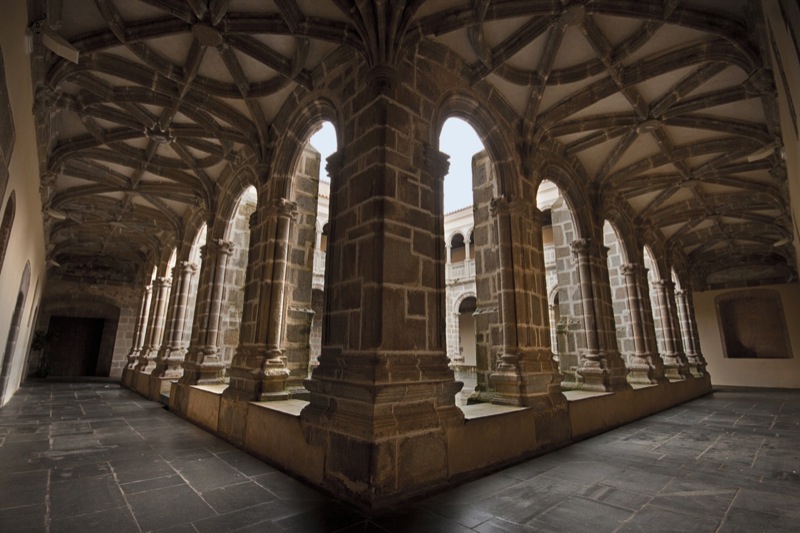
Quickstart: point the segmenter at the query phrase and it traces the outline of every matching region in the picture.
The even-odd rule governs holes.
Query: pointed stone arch
[[[6,345],[4,350],[2,363],[0,365],[0,405],[5,404],[6,396],[10,388],[9,384],[17,351],[18,338],[19,334],[28,292],[30,287],[31,268],[30,261],[26,262],[20,281],[17,293],[12,316],[7,335]],[[23,372],[21,363],[17,373]],[[22,360],[24,363],[24,356]]]
[[[16,212],[16,198],[15,191],[12,190],[7,201],[0,224],[0,274],[2,270],[6,253]]]

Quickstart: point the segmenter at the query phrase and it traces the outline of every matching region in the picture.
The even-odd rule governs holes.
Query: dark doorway
[[[48,331],[52,336],[53,341],[49,349],[49,370],[51,376],[93,376],[98,375],[97,370],[100,347],[105,323],[105,319],[99,318],[84,318],[60,316],[51,316]]]

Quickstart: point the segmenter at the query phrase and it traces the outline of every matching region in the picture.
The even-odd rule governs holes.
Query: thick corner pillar
[[[144,344],[146,328],[148,322],[152,295],[152,285],[148,284],[144,289],[142,300],[135,327],[131,349],[127,356],[128,362],[123,372],[122,381],[124,385],[130,388],[133,384],[136,366]]]
[[[649,350],[646,334],[645,321],[643,317],[644,302],[642,297],[643,289],[639,281],[642,278],[639,265],[632,263],[621,265],[620,270],[625,282],[627,305],[629,311],[634,340],[634,352],[631,359],[628,378],[631,383],[646,384],[658,383],[665,381],[663,363],[659,355]]]
[[[577,372],[585,379],[581,389],[597,391],[611,391],[629,388],[626,378],[626,371],[616,350],[612,351],[606,345],[606,336],[601,328],[605,322],[602,290],[599,277],[599,263],[605,261],[605,257],[595,242],[590,239],[578,239],[571,244],[573,254],[578,267],[579,283],[583,313],[583,323],[586,339],[586,347],[582,354],[580,367]]]
[[[227,262],[233,251],[233,243],[219,239],[210,242],[201,248],[202,262],[193,330],[192,341],[187,351],[183,364],[184,372],[179,381],[180,385],[212,384],[223,383],[224,364],[219,355],[219,338],[221,326],[221,311]]]
[[[166,277],[157,277],[153,282],[153,287],[154,297],[150,314],[145,345],[139,357],[139,363],[136,370],[140,373],[148,374],[153,370],[160,346],[163,339],[164,328],[171,286],[171,278]]]
[[[286,311],[286,281],[290,230],[292,221],[297,212],[297,204],[283,199],[277,199],[256,212],[251,218],[251,234],[245,295],[245,304],[240,332],[240,341],[231,364],[229,388],[223,393],[227,400],[252,401],[280,400],[288,398],[285,387],[289,374],[282,348],[282,340]]]
[[[448,364],[444,342],[444,252],[441,239],[443,223],[442,180],[447,167],[447,157],[414,136],[423,111],[411,92],[399,91],[400,75],[389,68],[373,69],[371,79],[354,96],[354,114],[350,119],[352,134],[342,152],[331,156],[340,163],[332,176],[322,352],[310,379],[306,380],[311,403],[302,410],[301,420],[310,444],[324,450],[323,486],[360,505],[375,509],[446,484],[448,477],[447,429],[463,424],[463,413],[455,404],[455,395],[461,388]]]
[[[167,327],[164,338],[155,363],[155,367],[150,375],[150,398],[155,399],[168,390],[169,381],[179,379],[183,373],[182,365],[185,356],[186,348],[182,340],[184,334],[191,281],[198,268],[195,263],[183,261],[173,268],[172,278],[174,282],[174,289],[171,293],[170,311],[168,315]]]
[[[561,391],[561,376],[554,364],[551,353],[545,271],[542,238],[542,215],[530,201],[500,197],[492,201],[490,208],[495,221],[499,243],[500,289],[499,293],[502,339],[502,347],[496,369],[489,377],[496,393],[492,403],[533,407],[543,410],[566,410],[566,400]]]
[[[693,306],[690,300],[691,296],[688,290],[677,290],[674,292],[685,354],[691,375],[697,378],[703,377],[707,375],[706,368],[707,364],[700,350],[698,338],[693,313]]]
[[[670,300],[672,299],[674,283],[666,279],[653,282],[661,322],[660,326],[663,335],[665,352],[662,356],[666,377],[675,380],[680,380],[691,377],[684,354],[680,351],[677,339],[676,325],[672,306]]]

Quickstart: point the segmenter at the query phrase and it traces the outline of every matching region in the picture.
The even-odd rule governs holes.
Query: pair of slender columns
[[[288,266],[289,241],[292,222],[297,213],[297,205],[285,199],[278,199],[252,215],[250,221],[250,238],[245,290],[245,305],[241,323],[239,344],[230,367],[230,383],[224,394],[225,399],[242,400],[278,400],[288,398],[285,387],[289,373],[281,345],[286,311],[286,281]]]
[[[139,361],[136,369],[138,373],[145,373],[149,374],[154,368],[157,355],[163,339],[166,314],[172,283],[172,278],[164,276],[155,278],[152,284],[154,296],[151,303],[151,308],[147,325],[146,338],[143,348],[139,356]]]
[[[138,359],[144,344],[146,328],[149,318],[150,308],[152,296],[152,283],[145,286],[139,313],[136,321],[132,346],[128,356],[128,364],[125,371],[133,372],[138,363]]]
[[[496,371],[490,374],[490,382],[495,388],[494,403],[549,408],[564,406],[566,401],[561,391],[561,377],[553,362],[550,343],[545,271],[541,230],[544,215],[531,203],[520,199],[500,197],[491,201],[490,208],[497,230],[500,273],[500,286],[499,295],[502,344]]]
[[[674,288],[674,282],[667,280],[658,280],[653,283],[659,315],[664,344],[664,352],[662,356],[665,368],[665,374],[667,378],[676,380],[685,379],[691,376],[687,360],[682,348],[679,333],[675,307]]]
[[[697,377],[702,377],[706,375],[706,368],[707,364],[699,348],[699,341],[697,327],[693,311],[693,306],[691,300],[691,292],[682,289],[675,292],[679,317],[686,355],[692,376]]]
[[[578,372],[584,379],[582,390],[609,391],[622,390],[630,387],[626,377],[626,370],[616,345],[616,334],[612,326],[613,322],[610,287],[608,283],[607,258],[607,248],[594,242],[590,239],[578,239],[570,244],[577,264],[582,307],[586,347],[582,351],[581,356],[582,362]]]
[[[179,382],[185,385],[223,383],[224,363],[219,356],[219,339],[221,327],[221,312],[227,263],[230,256],[233,252],[233,244],[229,241],[219,239],[211,241],[201,248],[202,265],[191,342],[185,357],[183,374]]]
[[[639,281],[646,278],[642,274],[642,269],[639,264],[629,263],[621,266],[621,273],[625,282],[627,301],[627,306],[630,317],[634,341],[634,348],[629,367],[628,380],[632,383],[645,384],[665,382],[663,362],[657,352],[648,348],[655,343],[650,341],[655,332],[650,332],[647,326],[646,313],[650,311],[645,304],[647,300],[644,293],[646,289]]]
[[[189,292],[192,279],[197,270],[197,265],[191,262],[183,261],[173,269],[173,278],[176,282],[170,295],[169,311],[166,320],[167,327],[163,342],[159,350],[154,369],[151,373],[151,380],[164,381],[178,379],[182,373],[182,364],[185,356],[186,346],[183,340],[188,310]],[[160,383],[157,387],[160,392],[163,387]],[[154,388],[151,384],[151,394]]]

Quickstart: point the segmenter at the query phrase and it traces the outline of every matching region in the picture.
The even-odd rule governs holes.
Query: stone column
[[[617,336],[609,269],[608,264],[608,254],[609,248],[603,245],[602,241],[597,241],[593,258],[592,283],[595,296],[595,307],[597,315],[598,335],[600,350],[604,353],[612,390],[619,390],[631,388],[626,378],[628,371],[619,350],[619,345]]]
[[[452,247],[450,243],[446,243],[445,245],[446,251],[446,264],[450,265],[452,261],[451,256],[452,258]]]
[[[246,300],[240,332],[240,342],[230,368],[230,385],[223,395],[229,401],[275,400],[286,399],[285,383],[289,375],[281,345],[281,337],[286,304],[286,275],[291,221],[296,212],[296,204],[279,198],[256,213],[260,216],[251,218],[251,234],[245,296]],[[233,437],[237,437],[239,428],[233,427],[227,429]]]
[[[548,312],[550,331],[551,353],[557,369],[560,361],[557,349],[558,344],[557,335],[556,310],[556,305],[552,304],[548,304]]]
[[[228,260],[233,251],[233,243],[219,239],[210,242],[201,248],[202,262],[193,330],[192,343],[188,349],[183,365],[184,371],[179,383],[183,385],[208,384],[223,383],[224,364],[219,355],[219,335],[221,324],[220,314],[224,289],[225,274]]]
[[[183,370],[182,365],[186,350],[183,340],[191,280],[197,270],[197,264],[186,261],[182,261],[173,270],[173,280],[176,280],[175,291],[172,291],[171,308],[169,319],[164,341],[159,351],[155,366],[150,376],[150,397],[157,400],[160,395],[168,390],[170,380],[175,380],[181,377]]]
[[[600,287],[595,285],[601,281],[594,279],[593,270],[598,270],[594,263],[604,259],[599,252],[593,253],[594,243],[589,239],[579,239],[571,243],[573,253],[577,262],[579,282],[583,312],[583,323],[586,339],[586,348],[581,354],[582,363],[577,372],[583,377],[584,382],[581,388],[585,390],[604,391],[611,391],[629,387],[625,378],[624,369],[613,361],[613,354],[606,353],[606,349],[601,338],[601,326],[603,322],[602,296]],[[617,351],[616,357],[620,358]]]
[[[123,373],[122,381],[127,387],[132,388],[134,373],[144,342],[146,327],[149,320],[149,316],[152,293],[152,285],[147,285],[144,289],[144,293],[134,332],[134,336],[131,350],[128,355],[128,363]]]
[[[297,205],[285,199],[279,199],[271,207],[270,218],[272,222],[269,226],[275,230],[271,237],[273,244],[267,248],[272,251],[271,260],[271,279],[262,279],[262,289],[259,304],[259,318],[256,329],[257,339],[265,339],[266,343],[265,359],[261,367],[262,372],[260,400],[286,399],[285,384],[289,374],[282,348],[282,339],[283,327],[286,315],[286,278],[288,263],[289,239],[291,222],[297,212]]]
[[[620,270],[625,282],[627,300],[634,340],[634,352],[628,378],[631,383],[655,383],[664,381],[664,371],[663,364],[657,354],[652,354],[648,348],[643,317],[641,291],[638,281],[640,277],[639,272],[639,265],[632,263],[621,265]]]
[[[696,324],[694,316],[694,309],[691,300],[691,293],[687,290],[680,290],[675,292],[677,300],[679,313],[681,317],[682,329],[684,333],[685,345],[685,351],[688,361],[691,374],[695,377],[703,377],[708,375],[706,370],[707,364],[700,349]]]
[[[373,68],[369,82],[358,91],[358,105],[342,127],[349,133],[340,167],[332,177],[322,354],[306,385],[310,392],[310,404],[303,409],[301,419],[310,443],[324,452],[323,485],[367,506],[386,505],[402,495],[416,494],[446,482],[448,469],[446,429],[463,423],[463,413],[455,406],[455,395],[463,385],[455,380],[444,348],[444,251],[442,247],[443,208],[442,185],[448,157],[424,144],[416,135],[425,128],[417,97],[399,89],[401,76],[389,66]]]
[[[139,364],[136,370],[140,373],[149,374],[154,367],[156,358],[163,339],[164,326],[166,319],[166,313],[171,285],[171,278],[167,277],[157,277],[153,282],[153,290],[155,294],[155,298],[152,302],[152,306],[145,345],[139,358]]]
[[[670,379],[675,379],[679,380],[684,379],[689,376],[688,369],[683,361],[677,348],[674,324],[672,318],[672,313],[669,303],[671,281],[663,280],[653,281],[661,322],[661,327],[664,340],[665,352],[662,356],[665,369],[665,376]]]
[[[554,365],[551,353],[543,246],[541,238],[542,214],[531,202],[501,197],[493,200],[491,208],[495,218],[499,242],[500,286],[500,300],[502,327],[502,346],[498,364],[489,379],[496,391],[492,402],[508,405],[530,406],[545,410],[566,411],[566,400],[560,389],[561,377]]]

